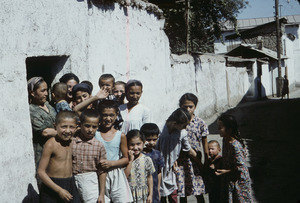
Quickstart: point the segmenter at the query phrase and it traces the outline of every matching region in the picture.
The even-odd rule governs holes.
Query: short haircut
[[[100,115],[97,110],[93,109],[86,109],[81,113],[80,118],[80,120],[81,124],[85,122],[87,117],[98,118],[100,121]]]
[[[197,96],[193,95],[195,94],[189,93],[187,93],[185,94],[181,97],[179,101],[179,105],[180,107],[182,106],[184,102],[188,100],[188,101],[192,101],[193,102],[195,106],[197,106],[198,100]]]
[[[127,144],[129,145],[129,143],[133,138],[137,137],[140,138],[143,142],[147,141],[145,139],[145,137],[139,130],[135,129],[134,130],[130,130],[127,134],[126,136],[127,140]]]
[[[218,148],[221,149],[219,142],[216,140],[212,140],[207,143],[209,144],[217,144]]]
[[[67,118],[74,119],[75,123],[77,122],[77,116],[75,112],[71,111],[60,111],[58,114],[57,112],[56,119],[55,123],[56,125],[62,122],[62,120]]]
[[[124,89],[126,87],[126,83],[122,81],[116,81],[114,85],[117,86],[115,85],[120,85],[124,86]]]
[[[129,80],[126,84],[125,88],[125,92],[127,93],[130,87],[133,86],[141,86],[139,87],[143,88],[143,86],[141,82],[142,81],[136,80]]]
[[[100,88],[100,84],[102,80],[112,79],[113,81],[113,83],[115,83],[115,79],[113,75],[111,74],[103,74],[99,77],[98,84]]]
[[[99,112],[101,116],[103,111],[103,110],[107,108],[113,108],[116,112],[118,115],[119,111],[119,107],[118,103],[112,100],[104,100],[100,102],[98,108],[99,106]]]
[[[55,83],[52,88],[52,93],[54,93],[55,97],[59,99],[66,99],[68,91],[68,88],[66,84],[61,82],[57,82],[59,83]]]
[[[71,73],[67,73],[63,75],[59,80],[60,82],[67,83],[68,81],[73,79],[74,80],[78,83],[80,82],[79,79],[75,74]]]
[[[93,85],[90,81],[86,80],[81,82],[82,83],[84,83],[90,86],[91,90],[92,93],[93,89]]]
[[[72,88],[72,95],[74,100],[76,97],[76,93],[79,91],[87,92],[90,96],[91,94],[91,88],[88,84],[84,83],[80,83],[76,85]]]
[[[191,120],[191,115],[186,109],[182,108],[179,108],[177,109],[171,114],[167,120],[168,121],[174,121],[178,124],[182,124],[187,123]]]
[[[145,136],[146,137],[154,135],[157,135],[158,136],[160,132],[158,126],[154,123],[146,123],[144,124],[143,124],[140,130]]]

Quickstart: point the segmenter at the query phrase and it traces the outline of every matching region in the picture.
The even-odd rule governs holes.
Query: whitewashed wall
[[[178,101],[181,95],[187,92],[195,93],[199,98],[197,113],[206,118],[237,104],[247,90],[247,82],[244,69],[226,69],[224,58],[207,55],[191,57],[185,55],[181,56],[171,55],[169,48],[169,42],[163,30],[164,21],[145,9],[130,8],[128,17],[124,8],[117,4],[102,7],[88,6],[86,1],[63,0],[49,1],[28,0],[28,1],[13,0],[11,1],[1,1],[0,6],[0,46],[0,76],[1,92],[0,109],[1,116],[0,129],[0,153],[0,170],[1,176],[0,180],[1,202],[27,202],[37,194],[33,156],[32,139],[26,83],[26,58],[34,56],[69,56],[62,70],[53,70],[58,72],[53,82],[57,81],[65,73],[71,71],[79,76],[81,80],[89,80],[94,84],[96,93],[99,76],[104,73],[112,73],[117,80],[138,79],[142,81],[144,85],[143,95],[141,101],[152,110],[153,120],[159,124],[164,122],[171,112],[178,107]]]

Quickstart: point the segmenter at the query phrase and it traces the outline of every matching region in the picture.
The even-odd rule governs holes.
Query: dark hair
[[[136,80],[129,80],[126,84],[125,88],[125,92],[127,93],[130,87],[133,86],[141,86],[139,87],[143,88],[143,86],[141,82],[142,81]]]
[[[111,74],[103,74],[99,77],[98,84],[100,88],[101,79],[102,80],[112,79],[114,84],[115,80],[115,79],[113,75]]]
[[[61,82],[57,82],[59,83],[55,83],[52,88],[52,93],[54,93],[55,97],[61,99],[66,99],[68,91],[68,88],[66,84]]]
[[[130,130],[127,134],[126,136],[128,145],[129,143],[133,138],[137,137],[139,138],[145,143],[146,140],[144,135],[139,130],[135,129],[134,130]]]
[[[71,73],[67,73],[63,75],[59,80],[60,82],[67,83],[68,81],[73,79],[74,80],[78,83],[80,82],[79,79],[75,74]]]
[[[75,112],[71,111],[60,111],[58,114],[57,112],[56,119],[55,123],[58,124],[61,122],[62,122],[62,120],[67,118],[74,119],[76,124],[77,120],[77,116]]]
[[[76,93],[79,91],[87,92],[90,96],[91,94],[91,88],[88,84],[84,83],[78,83],[80,84],[76,84],[72,89],[72,96],[75,101],[76,95]]]
[[[185,109],[183,108],[179,108],[177,109],[171,114],[167,120],[168,121],[174,121],[178,124],[182,124],[187,123],[191,120],[191,116],[189,112]]]
[[[232,131],[230,136],[234,138],[239,141],[242,145],[244,148],[245,146],[240,136],[239,130],[238,129],[238,125],[236,120],[234,116],[229,114],[224,113],[219,116],[218,120],[222,122],[226,129],[226,132],[229,129],[233,130]]]
[[[219,142],[216,140],[212,140],[207,143],[209,144],[217,144],[218,148],[221,148]]]
[[[80,118],[80,120],[81,124],[85,122],[87,117],[98,118],[100,121],[100,115],[97,110],[93,109],[86,109],[81,113]]]
[[[154,135],[159,135],[160,132],[158,126],[154,123],[147,123],[143,124],[140,130],[145,136],[146,137]]]
[[[119,107],[118,103],[112,100],[104,100],[100,102],[98,108],[99,106],[99,112],[101,116],[103,111],[103,110],[107,108],[113,108],[116,112],[118,115],[119,111]]]
[[[84,83],[90,86],[91,90],[92,93],[93,89],[93,85],[90,81],[86,80],[81,82],[82,83]]]
[[[116,81],[114,85],[117,86],[115,85],[120,85],[124,86],[124,89],[126,87],[126,83],[122,81]]]
[[[191,101],[193,102],[195,106],[197,106],[198,100],[197,96],[193,95],[195,94],[189,93],[184,94],[181,98],[180,97],[179,104],[180,108],[186,100]]]

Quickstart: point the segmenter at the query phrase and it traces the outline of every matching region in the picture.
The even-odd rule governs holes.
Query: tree
[[[189,36],[188,44],[192,52],[213,52],[213,43],[215,39],[219,39],[221,35],[222,24],[226,21],[230,21],[236,25],[237,20],[236,17],[240,9],[245,8],[248,3],[248,0],[181,0],[169,7],[162,8],[166,19],[165,27],[165,31],[169,38],[172,52],[177,53],[186,52],[186,39],[188,34]],[[186,4],[188,1],[190,5],[188,15],[187,14]],[[188,18],[188,26],[186,24]],[[189,27],[188,31],[185,30]]]

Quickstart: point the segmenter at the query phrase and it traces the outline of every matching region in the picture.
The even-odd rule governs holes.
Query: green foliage
[[[189,43],[189,49],[193,52],[213,52],[213,44],[214,40],[220,38],[221,34],[222,23],[226,21],[230,21],[235,24],[237,20],[236,21],[236,17],[240,9],[244,8],[248,4],[247,0],[190,0],[190,9],[188,17],[189,19],[189,34],[190,38]],[[184,1],[181,3],[172,4],[172,8],[163,8],[164,14],[166,19],[165,30],[169,38],[172,52],[177,53],[186,52],[186,39],[187,35],[186,28],[186,14],[185,3]]]

